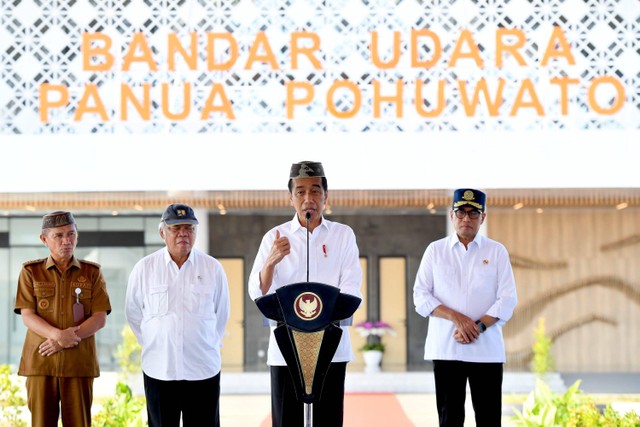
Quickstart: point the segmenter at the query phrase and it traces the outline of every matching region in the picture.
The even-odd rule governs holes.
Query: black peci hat
[[[61,211],[57,211],[43,216],[42,227],[43,230],[51,228],[54,228],[76,223],[74,217],[70,212]]]

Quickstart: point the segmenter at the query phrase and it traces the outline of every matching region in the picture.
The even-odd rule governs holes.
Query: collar
[[[45,268],[48,270],[49,269],[56,266],[56,265],[51,255],[49,255],[47,259]],[[74,267],[80,268],[81,266],[79,260],[73,254],[72,259],[69,268]]]
[[[169,265],[172,262],[174,262],[169,252],[167,247],[165,246],[163,249],[164,252],[163,255],[165,265]],[[184,264],[189,263],[193,264],[193,260],[195,248],[192,247],[192,248],[187,259]]]
[[[478,233],[470,244],[475,244],[478,248],[482,248],[485,238],[486,237]],[[452,248],[457,244],[461,244],[461,243],[458,238],[457,234],[453,234],[449,236],[448,247]]]
[[[295,213],[293,218],[291,222],[291,225],[290,230],[292,234],[296,232],[301,229],[305,231],[306,233],[306,226],[301,225],[297,217],[297,213]],[[319,226],[316,228],[324,228],[328,230],[328,222],[329,221],[325,220],[324,216],[321,216],[321,222]]]

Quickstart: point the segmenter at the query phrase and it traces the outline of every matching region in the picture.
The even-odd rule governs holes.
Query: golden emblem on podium
[[[303,320],[310,321],[316,319],[321,313],[323,308],[321,299],[314,293],[310,292],[304,292],[297,297],[294,302],[294,310],[297,316]]]

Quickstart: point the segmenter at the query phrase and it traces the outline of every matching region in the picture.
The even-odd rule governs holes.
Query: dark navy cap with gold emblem
[[[453,207],[454,209],[458,208],[462,206],[470,206],[475,208],[484,213],[485,207],[486,195],[482,191],[471,189],[464,188],[455,190],[453,198]]]
[[[290,172],[290,179],[308,178],[317,177],[325,177],[324,169],[320,162],[303,161],[301,162],[292,164]]]
[[[54,228],[76,223],[74,217],[70,212],[60,211],[56,211],[49,214],[43,216],[42,227],[43,231],[45,229]]]
[[[192,208],[187,205],[183,204],[173,204],[168,206],[162,216],[162,221],[168,225],[183,224],[199,224],[199,223]]]

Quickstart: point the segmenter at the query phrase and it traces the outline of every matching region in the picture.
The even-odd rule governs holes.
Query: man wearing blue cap
[[[216,259],[193,247],[195,243],[198,221],[192,208],[184,204],[171,204],[163,213],[158,232],[167,246],[147,256],[135,265],[129,277],[125,306],[126,318],[142,349],[142,365],[149,427],[179,427],[181,415],[183,427],[219,426],[219,403],[221,360],[220,347],[229,315],[230,304],[227,278],[221,265]]]
[[[486,217],[485,208],[486,195],[480,191],[466,188],[455,190],[452,207],[449,215],[456,233],[432,243],[426,249],[417,273],[413,295],[416,312],[429,319],[424,358],[433,362],[437,404],[441,427],[463,427],[465,415],[464,406],[468,380],[477,427],[495,427],[501,425],[501,406],[503,367],[506,359],[502,328],[511,317],[517,301],[515,282],[507,250],[502,244],[477,233]]]

